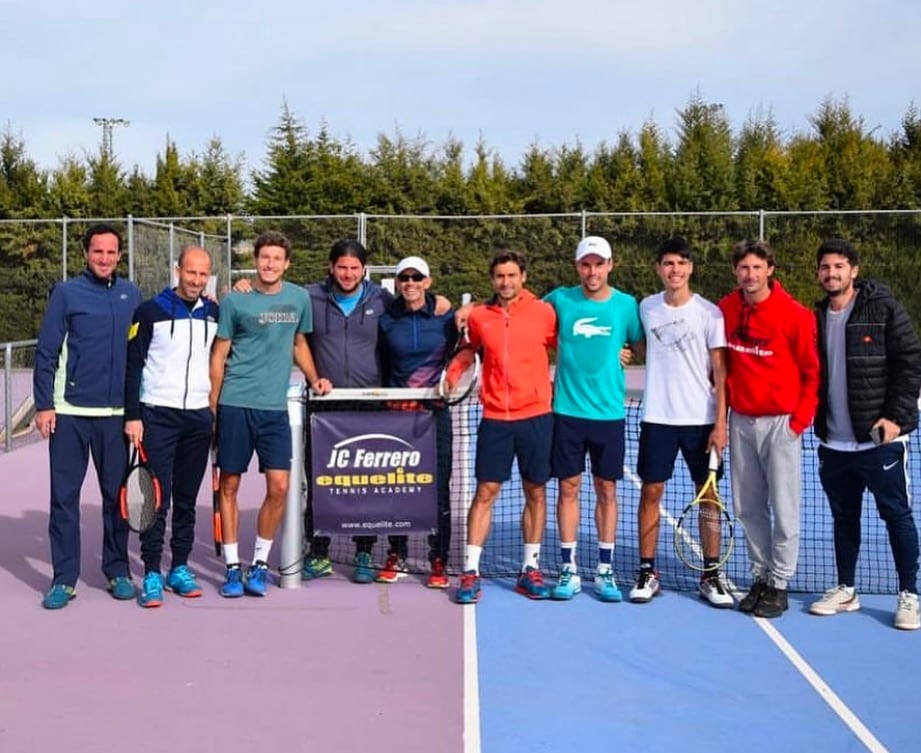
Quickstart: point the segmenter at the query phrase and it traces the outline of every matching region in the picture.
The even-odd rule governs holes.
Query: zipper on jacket
[[[510,331],[511,319],[509,310],[503,306],[504,321],[505,325],[504,348],[504,363],[505,367],[503,373],[505,380],[505,405],[506,419],[511,421],[511,388],[510,379],[511,357],[510,344],[509,344],[511,332]]]
[[[190,388],[191,367],[194,333],[194,320],[189,311],[188,314],[189,327],[188,350],[186,360],[184,387],[184,392],[182,401],[183,409],[187,409],[187,400]]]

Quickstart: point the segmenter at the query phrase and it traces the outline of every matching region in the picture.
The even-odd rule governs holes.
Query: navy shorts
[[[585,455],[589,455],[592,475],[605,480],[616,481],[623,478],[625,447],[625,420],[593,420],[554,414],[553,446],[551,458],[552,476],[561,479],[573,477],[583,472],[585,468]]]
[[[534,484],[544,484],[550,479],[550,455],[552,439],[553,417],[551,413],[530,418],[508,421],[483,418],[478,429],[476,457],[476,477],[478,482],[504,482],[510,479],[513,460],[517,457],[520,475],[524,480]]]
[[[714,425],[669,425],[641,422],[637,467],[637,474],[644,483],[663,483],[672,477],[675,462],[678,452],[682,454],[693,481],[699,485],[706,481],[709,471],[708,440]],[[722,478],[722,462],[718,471],[718,477]]]
[[[247,472],[254,450],[259,460],[259,471],[274,470],[290,471],[292,454],[292,437],[287,410],[263,410],[219,405],[217,417],[217,441],[218,465],[222,471],[232,474],[241,474]]]

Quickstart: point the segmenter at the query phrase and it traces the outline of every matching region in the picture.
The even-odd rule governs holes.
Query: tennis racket
[[[222,525],[220,507],[220,475],[217,463],[217,453],[216,446],[212,446],[211,451],[211,471],[212,493],[212,509],[213,539],[215,555],[220,557],[222,553]]]
[[[139,442],[133,446],[119,494],[120,512],[130,529],[138,533],[143,533],[151,527],[157,518],[161,505],[161,490],[159,482],[148,463],[148,458],[142,444]]]
[[[459,334],[456,344],[442,371],[438,387],[438,393],[447,405],[455,405],[466,399],[473,391],[479,380],[481,365],[480,357],[470,343],[466,328],[463,328]]]
[[[732,552],[734,544],[734,525],[732,516],[720,496],[717,481],[717,471],[719,467],[719,454],[712,448],[709,455],[709,473],[707,479],[693,500],[683,510],[676,525],[674,540],[676,554],[687,567],[698,572],[715,572],[727,561]]]

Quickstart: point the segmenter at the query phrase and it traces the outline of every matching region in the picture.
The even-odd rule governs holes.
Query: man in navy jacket
[[[126,445],[123,433],[124,403],[128,334],[132,316],[142,298],[136,285],[117,276],[116,268],[121,255],[121,239],[116,229],[103,223],[90,226],[83,239],[87,268],[81,275],[54,287],[41,326],[36,350],[33,389],[36,411],[35,424],[42,437],[49,439],[51,486],[49,533],[53,572],[52,584],[42,603],[48,609],[64,608],[75,596],[80,570],[80,492],[91,453],[102,495],[103,538],[102,543],[102,569],[107,581],[107,589],[116,600],[131,600],[136,594],[130,577],[127,550],[128,527],[119,515],[118,492],[126,463]]]

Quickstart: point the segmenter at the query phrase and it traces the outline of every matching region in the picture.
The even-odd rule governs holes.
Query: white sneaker
[[[860,609],[860,603],[855,588],[843,585],[839,585],[826,591],[824,595],[810,605],[809,610],[813,615],[828,616],[846,612],[852,612]]]
[[[659,593],[660,583],[658,573],[650,569],[642,569],[638,571],[635,584],[629,593],[629,600],[634,603],[646,603],[650,601]]]
[[[599,600],[603,602],[621,602],[623,597],[621,591],[617,585],[614,575],[613,570],[607,569],[606,571],[596,572],[594,580],[594,588]]]
[[[712,606],[718,608],[731,608],[735,605],[733,598],[723,585],[718,574],[711,574],[700,580],[699,587],[699,597],[707,601]]]
[[[901,591],[898,596],[897,610],[895,614],[894,623],[895,628],[903,630],[915,630],[921,628],[921,608],[919,608],[919,599],[918,595],[907,591]]]

